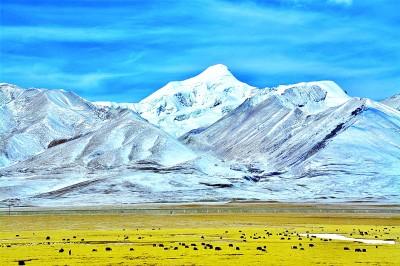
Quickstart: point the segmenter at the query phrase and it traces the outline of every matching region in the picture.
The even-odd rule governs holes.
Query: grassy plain
[[[25,265],[318,265],[400,265],[400,216],[395,213],[384,213],[328,212],[319,210],[266,212],[246,212],[250,205],[237,205],[235,211],[229,211],[213,206],[205,213],[180,211],[181,207],[175,206],[174,211],[150,212],[139,213],[122,211],[117,212],[97,211],[93,213],[86,210],[64,212],[51,210],[42,212],[16,213],[9,216],[6,212],[0,213],[0,265],[18,265],[19,261],[24,261]],[[393,245],[375,245],[298,236],[302,233],[334,233],[356,238],[381,239],[394,239],[397,243]],[[367,252],[354,252],[358,248]],[[281,205],[275,209],[282,210]]]

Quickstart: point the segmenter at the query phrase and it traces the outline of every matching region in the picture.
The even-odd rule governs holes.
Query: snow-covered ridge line
[[[392,96],[388,98],[381,101],[381,103],[382,103],[395,109],[399,111],[400,111],[400,93],[397,94]]]
[[[4,167],[30,158],[45,151],[51,143],[57,143],[63,140],[75,138],[81,136],[102,126],[103,123],[120,115],[120,110],[107,110],[99,108],[72,92],[61,90],[31,89],[23,89],[14,85],[6,84],[0,84],[0,167]]]
[[[305,82],[271,88],[259,89],[237,80],[225,65],[215,65],[189,80],[171,82],[139,103],[89,102],[72,93],[61,90],[23,89],[7,84],[0,85],[0,198],[0,204],[16,198],[27,204],[48,205],[113,203],[224,201],[235,199],[253,200],[342,202],[349,201],[380,202],[399,202],[400,195],[400,112],[385,104],[349,96],[333,81]],[[182,136],[179,140],[171,136]]]
[[[251,104],[256,104],[273,95],[282,95],[288,105],[307,106],[303,108],[311,113],[320,111],[333,106],[338,106],[351,98],[333,81],[323,81],[303,82],[295,84],[283,85],[273,88],[257,88],[240,81],[233,75],[225,65],[219,64],[210,67],[194,77],[181,81],[172,81],[142,100],[138,103],[127,103],[95,102],[96,105],[114,108],[128,108],[137,112],[150,122],[158,126],[172,135],[178,137],[194,129],[206,127],[220,119],[243,103],[246,99],[251,99]]]
[[[177,137],[193,129],[210,125],[234,109],[246,99],[255,95],[258,90],[254,87],[244,83],[236,79],[226,66],[222,65],[216,65],[208,68],[196,76],[182,81],[176,81],[170,82],[141,101],[135,106],[140,115],[152,123],[159,126],[173,136]]]

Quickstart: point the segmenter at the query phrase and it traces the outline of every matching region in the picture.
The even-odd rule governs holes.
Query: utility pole
[[[20,201],[18,198],[15,198],[7,200],[8,212],[9,216],[11,216],[11,207],[15,206],[19,206],[18,205]]]
[[[8,211],[9,217],[11,214],[11,209],[12,203],[10,200],[8,203]]]

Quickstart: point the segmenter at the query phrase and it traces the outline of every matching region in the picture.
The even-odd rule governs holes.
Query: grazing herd
[[[133,230],[129,233],[123,228],[123,234],[114,235],[114,239],[106,238],[102,240],[91,240],[91,235],[85,235],[85,239],[76,235],[61,238],[60,236],[49,235],[44,236],[39,244],[52,247],[55,254],[59,252],[59,256],[73,257],[73,253],[77,255],[82,254],[82,247],[89,247],[92,253],[96,253],[105,252],[110,255],[128,251],[132,254],[136,254],[146,249],[146,253],[153,254],[172,252],[177,256],[184,256],[192,253],[209,252],[206,254],[211,254],[227,256],[231,255],[242,256],[248,254],[260,255],[267,254],[286,252],[307,252],[307,250],[317,250],[321,247],[327,247],[333,243],[339,243],[330,239],[319,239],[309,231],[298,232],[292,228],[280,230],[272,229],[263,229],[256,232],[251,229],[233,229],[218,233],[217,231],[209,232],[202,232],[195,234],[188,233],[184,234],[175,233],[173,234],[166,234],[159,228],[157,233],[154,228],[151,230]],[[379,236],[387,236],[391,228],[379,229],[371,228],[370,232],[354,228],[350,235],[357,234],[371,238],[376,238]],[[353,243],[343,246],[343,241],[340,248],[344,252],[367,253],[366,245],[358,246],[360,243]],[[5,245],[0,243],[0,248],[12,248],[14,244],[7,244]],[[29,259],[20,260],[17,265],[24,265]],[[22,234],[17,234],[15,238],[20,239]],[[169,236],[167,240],[162,240],[165,235]],[[276,249],[278,244],[281,249]],[[373,246],[375,249],[379,246]],[[184,239],[188,241],[181,241]]]

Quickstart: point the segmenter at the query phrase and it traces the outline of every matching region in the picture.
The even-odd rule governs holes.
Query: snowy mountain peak
[[[195,128],[207,126],[216,121],[230,111],[234,109],[246,99],[256,94],[257,89],[236,79],[225,65],[218,64],[210,67],[194,77],[181,81],[175,81],[169,83],[137,104],[136,109],[141,115],[152,123],[157,125],[169,133],[175,136],[179,136]]]
[[[209,67],[199,74],[191,78],[181,81],[172,81],[168,83],[163,87],[158,90],[140,102],[149,102],[156,98],[175,93],[183,92],[206,91],[211,91],[215,92],[222,87],[216,85],[221,85],[226,88],[230,87],[232,89],[240,89],[245,86],[250,88],[250,86],[236,79],[226,66],[221,64],[217,64]]]
[[[290,109],[299,108],[304,112],[311,113],[315,113],[320,112],[329,108],[341,105],[351,99],[342,88],[340,88],[334,81],[314,81],[312,82],[303,82],[295,84],[284,85],[280,85],[277,87],[263,89],[258,91],[256,95],[252,97],[247,101],[245,103],[246,106],[255,106],[272,97],[276,98],[286,107]]]
[[[0,106],[9,102],[19,95],[23,90],[17,86],[12,84],[4,83],[0,83]]]
[[[291,85],[281,85],[276,88],[277,92],[282,95],[290,93],[296,94],[303,97],[315,97],[310,100],[315,101],[323,101],[325,105],[330,107],[335,106],[342,104],[350,99],[350,98],[346,93],[339,85],[332,81],[314,81],[312,82],[303,82]]]
[[[3,90],[1,91],[8,89],[20,89],[19,87],[13,84],[7,83],[0,83],[0,90]]]
[[[207,79],[211,80],[216,79],[223,77],[232,77],[234,78],[233,74],[232,74],[227,66],[222,64],[218,64],[211,66],[206,69],[194,78],[200,78]]]
[[[24,89],[17,86],[13,84],[4,83],[0,83],[0,105],[9,103],[14,100],[18,100],[19,96],[23,102],[25,98],[31,99],[40,100],[42,104],[47,103],[51,104],[65,107],[66,106],[70,107],[78,103],[79,104],[84,103],[86,107],[86,105],[91,105],[93,104],[85,100],[72,91],[68,91],[61,89],[50,89],[34,88]]]

